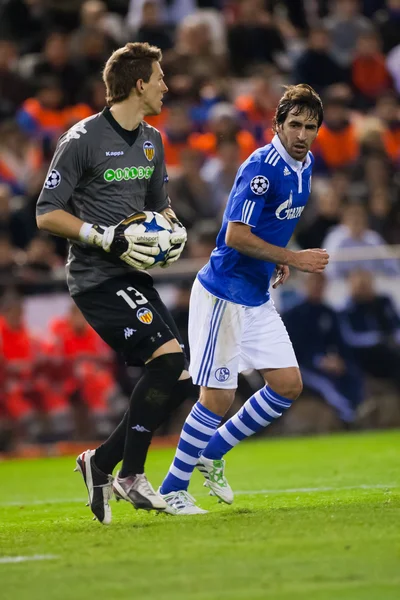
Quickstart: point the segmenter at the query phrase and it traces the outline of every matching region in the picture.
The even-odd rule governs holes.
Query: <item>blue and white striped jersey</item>
[[[295,160],[288,154],[277,135],[270,144],[255,151],[239,168],[224,214],[222,226],[217,238],[217,242],[209,261],[199,273],[198,277],[203,286],[212,294],[222,299],[246,306],[258,306],[268,301],[270,278],[275,268],[275,264],[249,257],[227,246],[225,242],[225,238],[228,222],[241,222],[252,226],[254,234],[265,241],[284,248],[289,241],[310,194],[313,158],[310,151],[303,162]]]

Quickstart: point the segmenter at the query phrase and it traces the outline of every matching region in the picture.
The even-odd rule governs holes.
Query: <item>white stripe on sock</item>
[[[169,473],[180,479],[185,481],[189,481],[192,475],[192,471],[188,472],[185,472],[176,467],[173,463],[169,469]]]
[[[240,441],[232,435],[230,433],[225,427],[226,426],[223,426],[217,430],[221,437],[232,446],[233,446],[237,445]]]
[[[215,430],[215,428],[208,427],[205,425],[196,420],[190,413],[186,420],[186,423],[194,429],[198,430],[198,431],[208,435],[212,436]]]
[[[198,417],[204,424],[212,426],[218,427],[219,423],[220,423],[221,417],[217,418],[214,418],[204,414],[204,413],[195,406],[192,410],[191,412],[192,416]]]
[[[260,425],[264,427],[268,426],[271,422],[264,419],[257,413],[248,400],[245,404],[243,408],[250,416],[250,417]]]
[[[288,401],[289,402],[285,402],[274,397],[272,393],[266,388],[264,388],[259,392],[266,395],[268,399],[272,401],[278,405],[286,409],[290,408],[290,407],[292,403]]]
[[[181,433],[181,439],[198,448],[202,449],[206,447],[208,443],[208,441],[206,441],[200,440],[194,437],[183,430]]]
[[[255,432],[245,425],[241,419],[239,417],[237,413],[233,418],[232,416],[231,422],[239,431],[247,436],[252,436]]]
[[[253,395],[257,403],[264,412],[270,416],[274,418],[278,418],[278,417],[282,416],[282,413],[278,413],[273,409],[270,406],[262,397],[260,391]]]
[[[198,460],[198,456],[194,457],[184,452],[178,448],[177,449],[174,457],[190,465],[195,465]]]

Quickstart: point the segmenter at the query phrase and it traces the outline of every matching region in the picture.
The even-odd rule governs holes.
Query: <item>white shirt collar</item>
[[[291,166],[293,170],[300,172],[307,168],[311,164],[311,160],[308,152],[306,158],[304,162],[295,160],[293,157],[291,157],[284,147],[277,133],[273,138],[271,143],[286,163]]]

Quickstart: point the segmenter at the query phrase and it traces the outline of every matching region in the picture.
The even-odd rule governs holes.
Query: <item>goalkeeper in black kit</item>
[[[162,107],[162,99],[167,90],[160,65],[161,51],[145,43],[130,43],[112,53],[105,66],[103,76],[107,92],[107,106],[103,111],[76,124],[60,138],[37,205],[37,223],[39,228],[71,240],[67,266],[67,280],[70,294],[88,322],[115,351],[122,354],[127,365],[142,361],[145,366],[144,374],[133,391],[128,409],[122,421],[108,439],[95,450],[88,450],[77,457],[77,468],[81,473],[88,490],[91,510],[100,523],[108,524],[111,520],[110,499],[113,492],[118,499],[123,499],[142,509],[168,510],[164,499],[154,490],[144,474],[146,456],[154,432],[185,399],[193,395],[192,383],[186,365],[176,326],[154,287],[152,277],[145,271],[154,265],[158,249],[158,233],[150,231],[135,235],[134,222],[142,222],[144,209],[160,213],[171,222],[170,247],[162,266],[167,266],[179,258],[186,241],[186,231],[176,218],[171,208],[166,188],[167,177],[160,133],[142,120],[145,116],[159,114]],[[114,478],[111,473],[122,458],[122,468]]]

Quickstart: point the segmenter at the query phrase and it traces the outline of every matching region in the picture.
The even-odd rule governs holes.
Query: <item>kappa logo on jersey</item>
[[[225,367],[220,367],[222,368],[218,368],[215,372],[215,378],[220,382],[224,382],[228,380],[230,375],[230,371],[229,369]]]
[[[59,186],[61,182],[61,176],[60,174],[57,170],[53,169],[52,170],[49,174],[43,186],[47,189],[53,189]]]
[[[290,175],[291,172],[290,171],[287,166],[285,166],[283,172],[284,176],[286,176]]]
[[[129,167],[114,169],[107,169],[104,173],[104,178],[106,182],[119,181],[126,180],[124,181],[139,179],[150,179],[154,171],[154,166],[140,166],[136,167]]]
[[[137,311],[136,315],[139,320],[140,321],[145,324],[151,324],[153,320],[153,314],[150,309],[146,308],[142,308]]]
[[[126,327],[124,330],[124,335],[126,340],[127,339],[133,335],[137,330],[135,330],[131,328]]]
[[[63,145],[63,144],[68,142],[73,139],[78,139],[83,135],[87,133],[87,131],[84,124],[81,122],[82,123],[78,123],[71,128],[66,134],[65,138],[60,142],[59,146]]]
[[[293,193],[291,190],[290,194],[289,199],[282,203],[277,209],[275,213],[277,218],[280,220],[288,219],[288,220],[300,217],[304,209],[304,206],[296,207],[292,208],[293,197]]]
[[[257,176],[252,179],[250,183],[250,187],[254,194],[261,195],[265,194],[268,191],[269,187],[269,181],[266,177],[262,176]]]
[[[143,145],[143,150],[146,157],[148,161],[154,160],[153,159],[155,155],[155,149],[153,144],[149,141],[145,141]]]
[[[106,151],[105,154],[105,156],[110,157],[117,157],[122,156],[124,155],[124,151]]]

